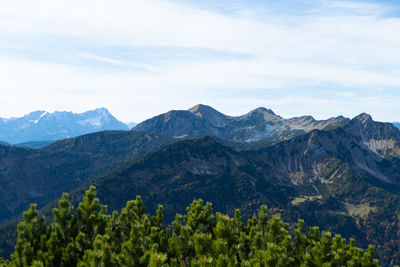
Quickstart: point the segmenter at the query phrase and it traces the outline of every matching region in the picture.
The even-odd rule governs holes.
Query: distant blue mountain
[[[129,123],[125,123],[128,127],[129,128],[131,129],[137,125],[137,123],[133,122],[127,122]]]
[[[45,111],[36,111],[19,118],[14,118],[6,119],[0,118],[0,140],[12,144],[16,144],[37,141],[47,141],[56,140],[73,137],[89,133],[107,130],[129,130],[128,126],[115,118],[106,108],[100,108],[78,114],[64,111],[60,112],[49,113]]]
[[[400,129],[400,122],[393,122],[393,125],[398,128]]]
[[[0,140],[0,145],[4,145],[8,146],[9,144],[5,142],[1,141]]]

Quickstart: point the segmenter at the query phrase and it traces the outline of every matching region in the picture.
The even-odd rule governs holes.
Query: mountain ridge
[[[322,129],[331,126],[331,127],[343,124],[349,120],[341,116],[326,120],[318,121],[309,116],[298,117],[287,119],[275,114],[272,110],[261,107],[252,110],[244,115],[236,116],[229,116],[222,113],[207,105],[199,104],[187,110],[172,110],[149,119],[139,124],[132,129],[134,131],[143,131],[166,135],[170,137],[185,137],[187,138],[208,135],[213,136],[234,148],[252,148],[259,143],[270,145],[293,137],[308,132],[313,129]]]

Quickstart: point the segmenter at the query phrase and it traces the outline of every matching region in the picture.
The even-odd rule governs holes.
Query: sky
[[[287,0],[276,1],[262,0],[88,0],[14,0],[3,2],[0,11],[0,117],[18,117],[35,110],[82,112],[99,107],[107,107],[119,120],[139,122],[172,109],[187,109],[199,103],[207,104],[228,115],[240,115],[258,107],[266,107],[285,118],[312,114],[317,120],[340,115],[353,117],[363,112],[371,114],[376,121],[400,121],[400,4],[399,0],[385,1]]]

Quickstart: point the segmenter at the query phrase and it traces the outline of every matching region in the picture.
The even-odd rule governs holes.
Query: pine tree
[[[29,210],[23,213],[23,221],[18,224],[17,229],[18,235],[17,242],[15,248],[15,252],[11,256],[14,266],[31,266],[36,259],[43,261],[43,255],[46,250],[46,241],[48,238],[48,227],[45,223],[45,219],[42,217],[38,218],[38,212],[36,209],[36,204],[31,204]]]

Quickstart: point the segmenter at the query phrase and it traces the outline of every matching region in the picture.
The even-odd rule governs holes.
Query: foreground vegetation
[[[35,205],[31,205],[30,209],[23,213],[24,220],[17,225],[18,237],[15,251],[11,256],[11,262],[0,258],[0,266],[378,266],[378,262],[374,258],[374,247],[370,246],[367,251],[355,247],[353,238],[349,243],[339,235],[332,236],[329,232],[320,232],[317,226],[306,231],[303,221],[299,220],[296,228],[289,232],[289,225],[283,222],[279,214],[269,215],[265,206],[261,207],[257,217],[248,220],[245,226],[237,209],[233,218],[219,213],[213,214],[210,202],[204,205],[202,200],[195,200],[187,209],[187,215],[177,214],[171,225],[163,227],[163,210],[160,205],[154,217],[146,214],[141,198],[128,202],[119,214],[115,211],[109,216],[106,211],[106,207],[101,205],[95,194],[95,188],[91,187],[74,213],[73,206],[69,203],[67,194],[63,194],[58,203],[59,207],[53,210],[53,221],[49,225],[43,217],[39,217]]]

